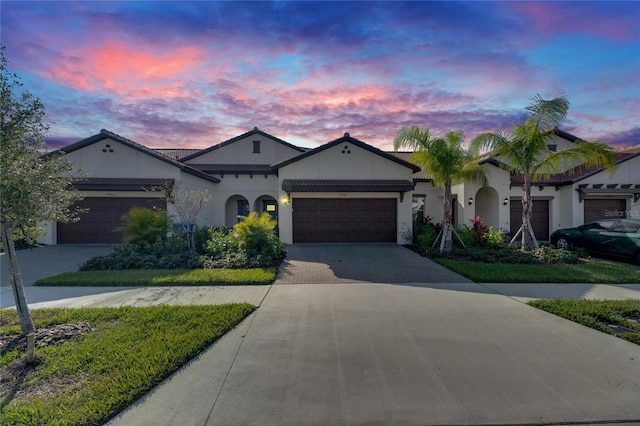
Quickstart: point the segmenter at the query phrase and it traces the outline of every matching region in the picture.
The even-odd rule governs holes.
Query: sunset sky
[[[587,140],[601,140],[620,147],[640,143],[640,2],[513,2],[293,2],[160,1],[97,2],[87,1],[34,2],[0,0],[1,38],[11,70],[19,74],[25,87],[44,102],[50,127],[50,145],[63,145],[97,134],[102,127],[150,147],[205,148],[257,128],[299,146],[314,147],[350,132],[351,136],[389,151],[396,131],[402,126],[421,125],[440,135],[450,130],[463,130],[468,141],[480,132],[506,130],[526,119],[523,109],[537,93],[548,99],[565,94],[572,104],[561,129]]]

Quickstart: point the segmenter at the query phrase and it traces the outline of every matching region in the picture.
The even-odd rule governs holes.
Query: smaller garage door
[[[626,218],[626,199],[583,199],[584,207],[584,223],[587,223],[602,219],[621,218]]]
[[[531,225],[537,240],[541,241],[545,241],[549,239],[549,200],[534,200],[531,215]],[[510,231],[513,237],[522,225],[522,204],[521,200],[512,200],[510,204]]]
[[[57,223],[57,244],[109,244],[122,242],[122,234],[114,230],[122,225],[122,216],[132,208],[137,206],[149,208],[153,207],[166,210],[166,201],[161,199],[133,198],[88,197],[76,204],[83,209],[88,209],[88,212],[80,215],[80,221],[68,224],[62,223]]]
[[[359,199],[293,198],[293,243],[323,242],[397,242],[397,230],[396,198],[372,199]]]

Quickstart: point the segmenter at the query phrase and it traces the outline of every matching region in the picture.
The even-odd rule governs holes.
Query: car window
[[[608,230],[617,222],[613,221],[599,221],[587,224],[583,225],[583,230],[588,231]]]
[[[621,220],[623,221],[618,222],[618,223],[613,230],[614,232],[629,233],[635,233],[639,232],[640,228],[640,223],[639,223]]]

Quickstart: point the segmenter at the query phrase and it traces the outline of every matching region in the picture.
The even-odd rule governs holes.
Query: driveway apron
[[[447,269],[431,260],[418,255],[414,252],[396,244],[294,244],[286,248],[287,256],[282,264],[275,284],[307,284],[320,283],[325,284],[348,283],[434,283],[472,282],[466,278]]]

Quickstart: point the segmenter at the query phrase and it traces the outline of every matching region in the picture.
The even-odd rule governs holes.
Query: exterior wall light
[[[280,197],[280,203],[285,206],[289,204],[290,200],[288,196],[286,195],[284,195]]]
[[[509,204],[509,198],[507,197],[505,197],[503,201],[503,205],[507,206],[505,205]]]
[[[471,205],[472,205],[474,201],[473,197],[470,197],[468,200],[468,204]]]

